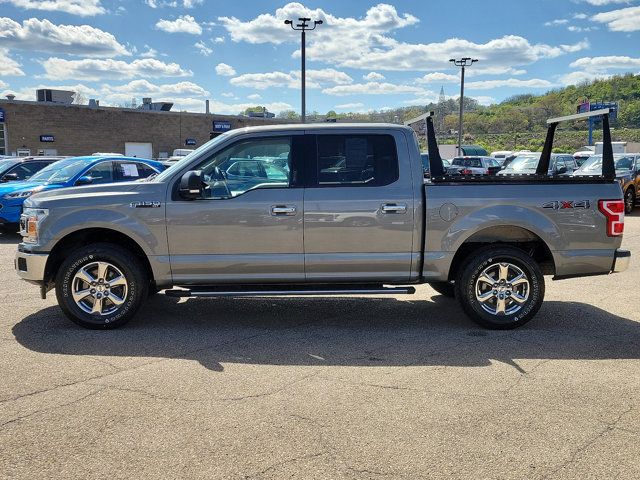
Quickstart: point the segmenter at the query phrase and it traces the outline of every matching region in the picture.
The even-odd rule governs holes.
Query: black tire
[[[634,190],[632,188],[628,188],[624,195],[625,211],[626,214],[630,214],[633,212],[635,204],[636,198]]]
[[[437,292],[442,295],[449,298],[455,298],[455,284],[448,282],[430,282],[429,285],[432,288]]]
[[[149,281],[147,273],[140,259],[123,248],[116,245],[105,243],[100,243],[83,247],[71,253],[63,262],[58,271],[55,279],[57,300],[65,315],[76,324],[89,329],[111,329],[119,327],[128,322],[135,314],[147,296]],[[81,269],[86,267],[88,271],[95,272],[92,266],[98,262],[108,263],[110,267],[105,275],[105,284],[94,288],[92,296],[87,296],[81,304],[77,304],[73,297],[73,289],[83,287],[92,288],[88,281],[74,279],[76,275]],[[91,313],[86,311],[97,296],[102,297],[100,304],[103,314]],[[109,277],[114,281],[118,269],[125,278],[121,286],[115,286],[110,290]],[[115,294],[121,295],[122,305],[118,306],[107,298],[110,292],[113,299]],[[96,289],[107,293],[95,293]],[[98,277],[96,273],[90,275]]]
[[[467,265],[460,271],[455,283],[456,291],[456,296],[466,314],[474,321],[485,328],[499,330],[513,329],[523,325],[533,318],[541,306],[544,298],[545,288],[544,277],[538,264],[522,250],[508,246],[490,246],[480,249],[473,253],[467,260]],[[496,277],[492,269],[497,269],[496,274],[500,269],[500,264],[510,265],[508,271],[511,275],[502,286],[499,279],[492,288],[486,288],[491,284],[478,279],[486,269],[490,274],[488,278],[492,280]],[[529,284],[516,286],[508,282],[515,280],[518,271],[524,275]],[[503,313],[497,313],[499,309],[498,299],[501,295],[504,300]],[[476,291],[478,287],[479,293],[487,296],[487,300],[483,303],[477,298]],[[515,298],[523,298],[522,303],[516,302]],[[524,295],[525,287],[528,294]]]

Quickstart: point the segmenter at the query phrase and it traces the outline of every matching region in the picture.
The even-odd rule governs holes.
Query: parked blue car
[[[18,224],[22,211],[22,206],[26,198],[39,192],[81,185],[89,185],[140,180],[161,172],[165,169],[164,165],[156,161],[120,156],[88,156],[84,157],[74,157],[58,161],[44,168],[25,181],[13,182],[0,185],[0,224]]]

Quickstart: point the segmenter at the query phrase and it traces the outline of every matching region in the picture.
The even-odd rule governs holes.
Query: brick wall
[[[7,138],[7,155],[19,148],[29,148],[32,155],[36,155],[39,149],[56,149],[58,155],[85,155],[97,152],[125,153],[125,142],[137,142],[152,143],[154,157],[158,157],[160,152],[171,152],[177,148],[195,148],[208,141],[214,120],[229,121],[233,129],[248,126],[282,123],[278,120],[219,115],[176,112],[155,112],[105,107],[91,108],[84,106],[42,104],[44,103],[0,100],[0,108],[4,109]],[[40,142],[40,135],[54,135],[55,142]],[[197,142],[196,146],[185,146],[186,138],[194,138]]]

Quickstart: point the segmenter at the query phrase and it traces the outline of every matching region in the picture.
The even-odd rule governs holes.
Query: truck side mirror
[[[182,177],[180,181],[179,194],[183,199],[192,200],[202,198],[203,180],[203,175],[201,170],[197,170],[195,171],[187,171]]]
[[[4,183],[5,182],[14,181],[18,180],[18,174],[16,173],[6,173],[0,180],[0,182]]]
[[[75,186],[89,185],[93,183],[93,178],[90,176],[82,176],[75,182]]]

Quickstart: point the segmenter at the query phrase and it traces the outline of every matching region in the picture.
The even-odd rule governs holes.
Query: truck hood
[[[85,206],[93,206],[128,203],[136,201],[136,197],[143,196],[147,199],[150,195],[155,201],[164,201],[164,194],[167,184],[155,182],[126,182],[110,184],[64,188],[41,192],[28,198],[24,204],[25,208],[47,208]]]

